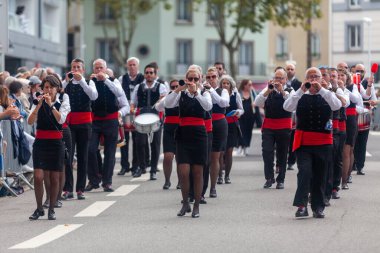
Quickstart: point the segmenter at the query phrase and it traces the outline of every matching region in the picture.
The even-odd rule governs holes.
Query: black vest
[[[41,107],[38,112],[37,119],[37,124],[36,129],[41,130],[62,130],[62,125],[57,122],[53,114],[52,110],[46,102],[44,100]],[[54,102],[54,107],[58,110],[60,109],[61,103],[56,102],[55,104]],[[59,96],[58,92],[56,96]]]
[[[230,97],[229,107],[227,108],[226,109],[226,114],[227,114],[232,111],[238,109],[237,104],[237,95],[235,91]]]
[[[90,112],[91,110],[91,101],[87,94],[84,91],[80,84],[73,84],[71,80],[66,87],[65,91],[68,95],[70,99],[70,107],[72,112]],[[88,83],[90,81],[86,81],[88,85]]]
[[[351,101],[350,100],[350,105],[346,108],[356,108],[356,103],[354,103]],[[353,84],[349,86],[346,86],[346,87],[351,93],[353,90],[353,85],[355,84]]]
[[[117,99],[113,92],[105,85],[104,81],[94,81],[98,92],[98,98],[94,101],[92,101],[92,110],[95,115],[95,116],[104,117],[108,114],[110,114],[118,111],[119,108]]]
[[[265,117],[268,118],[278,119],[281,118],[291,118],[292,113],[284,110],[283,107],[285,100],[282,95],[283,94],[273,91],[268,96],[265,102],[264,108],[265,110]]]
[[[212,111],[212,113],[215,113],[226,114],[226,108],[223,108],[221,107],[217,104],[213,104]],[[217,88],[216,91],[219,96],[221,96],[222,92],[222,89],[221,88]]]
[[[305,131],[309,131],[325,133],[331,133],[332,129],[332,122],[330,122],[332,117],[332,111],[329,105],[323,98],[321,95],[314,95],[304,94],[300,99],[297,106],[296,110],[297,122],[297,129]]]
[[[152,106],[159,100],[160,96],[160,87],[161,83],[157,83],[154,87],[154,88],[149,89],[145,89],[145,83],[140,83],[139,86],[137,93],[138,103],[138,108],[142,108],[148,112],[156,112],[156,110],[152,109]]]
[[[181,92],[181,95],[179,103],[179,114],[181,118],[186,117],[195,117],[204,119],[205,117],[205,111],[199,102],[195,97],[193,98],[189,97],[185,92]]]
[[[345,121],[347,119],[346,112],[346,108],[342,107],[340,109],[340,121]]]
[[[143,82],[144,78],[143,74],[139,73],[137,74],[136,78],[132,81],[130,78],[128,73],[122,76],[122,87],[128,100],[132,99],[131,98],[131,94],[133,91],[136,85]]]

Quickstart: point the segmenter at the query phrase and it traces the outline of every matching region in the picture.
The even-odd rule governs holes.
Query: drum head
[[[143,125],[149,125],[154,124],[160,121],[160,119],[158,115],[151,113],[145,113],[137,116],[136,117],[134,121],[136,124]]]

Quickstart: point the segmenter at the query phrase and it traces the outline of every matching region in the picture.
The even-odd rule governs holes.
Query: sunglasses
[[[177,85],[169,87],[172,89],[170,90],[174,90],[179,86]]]
[[[188,81],[192,82],[195,81],[193,82],[198,82],[199,80],[199,78],[195,77],[188,77],[187,79]]]
[[[362,70],[358,70],[355,72],[360,73],[364,73],[366,71]]]
[[[147,71],[146,73],[145,71],[145,74],[149,74],[152,75],[156,73],[152,71],[151,72]]]
[[[218,77],[215,75],[211,75],[213,76],[206,76],[206,79],[212,79],[210,78],[215,79]]]

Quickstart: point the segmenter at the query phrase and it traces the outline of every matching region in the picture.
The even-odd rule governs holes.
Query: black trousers
[[[136,132],[136,136],[137,162],[138,166],[142,169],[145,169],[147,166],[147,148],[149,151],[148,134],[143,134]],[[150,172],[152,173],[156,173],[158,161],[159,159],[161,142],[162,126],[158,131],[153,133],[153,140],[151,144],[150,142],[151,154],[151,168]]]
[[[136,168],[138,166],[137,163],[137,159],[136,140],[136,133],[134,132],[125,131],[124,133],[126,145],[122,146],[120,149],[121,156],[121,160],[120,163],[122,168],[127,169],[131,167],[129,161],[129,144],[131,139],[132,139],[132,168]],[[131,138],[130,137],[131,134]]]
[[[77,157],[77,173],[76,192],[83,192],[86,184],[87,175],[88,159],[88,152],[89,142],[91,135],[92,129],[90,124],[85,124],[81,125],[70,125],[71,136],[72,144],[72,148],[70,152],[72,159],[76,149]],[[71,167],[71,171],[66,171],[66,180],[64,190],[65,191],[73,192],[73,178],[72,165]]]
[[[327,172],[326,173],[326,181],[325,196],[328,200],[331,199],[332,192],[334,184],[335,176],[336,178],[339,173],[341,178],[342,171],[342,167],[336,166],[338,162],[337,163],[337,159],[339,155],[340,142],[341,138],[341,134],[338,132],[333,134],[333,152],[331,161],[328,164]],[[342,158],[342,153],[340,155]]]
[[[294,165],[296,162],[296,153],[292,151],[293,148],[293,144],[295,131],[294,129],[292,130],[291,131],[289,147],[288,159],[287,161],[288,165]]]
[[[89,183],[96,186],[102,181],[102,186],[104,186],[112,184],[112,180],[113,172],[115,164],[115,158],[116,148],[118,136],[118,122],[117,118],[112,120],[94,121],[92,125],[92,134],[90,140],[88,156],[88,175]],[[99,165],[98,160],[98,148],[101,134],[104,138],[104,157],[103,168]]]
[[[66,147],[69,153],[69,157],[65,159],[65,183],[63,189],[63,191],[73,192],[73,168],[72,164],[73,160],[73,150],[71,133],[69,128],[63,128],[63,139]]]
[[[278,175],[275,181],[283,183],[285,178],[286,170],[287,157],[289,144],[290,134],[290,129],[277,130],[267,129],[262,129],[262,154],[264,162],[264,167],[265,179],[269,180],[274,178],[274,151],[276,148],[276,156],[280,170]]]
[[[333,164],[334,162],[333,182],[333,187],[332,189],[337,191],[341,188],[339,188],[341,181],[342,177],[343,163],[343,148],[345,144],[346,134],[346,132],[340,132],[339,135],[339,144],[338,149],[336,154],[334,150],[334,158]]]
[[[296,150],[298,171],[297,178],[297,188],[294,199],[293,206],[307,206],[309,192],[311,195],[311,206],[312,210],[325,207],[324,200],[327,167],[332,158],[332,145],[324,145],[320,146],[302,146]]]
[[[364,168],[365,161],[366,157],[366,148],[369,134],[369,130],[364,130],[366,131],[358,131],[358,132],[354,148],[354,166],[356,166],[357,170],[360,171]]]

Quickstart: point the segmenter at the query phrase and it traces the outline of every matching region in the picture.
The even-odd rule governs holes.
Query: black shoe
[[[332,199],[339,199],[340,197],[338,191],[334,190],[333,189],[332,195]]]
[[[62,206],[62,202],[59,200],[57,200],[54,207],[57,208],[61,208]]]
[[[220,175],[217,180],[217,184],[223,184],[223,179]]]
[[[147,172],[145,168],[141,170],[142,175],[143,174],[146,174]]]
[[[348,190],[349,188],[347,184],[342,184],[342,190]]]
[[[80,200],[84,200],[85,198],[84,194],[82,193],[84,192],[78,191],[77,194],[77,199]]]
[[[66,191],[62,194],[61,199],[64,200],[75,198],[74,197],[73,192],[68,192]]]
[[[207,204],[207,201],[206,201],[204,196],[202,196],[200,200],[200,204]]]
[[[92,189],[97,189],[100,187],[97,185],[93,185],[90,183],[85,187],[84,191],[89,191],[87,192],[94,190]]]
[[[189,197],[188,201],[190,202],[188,203],[193,203],[194,201],[194,197],[190,196],[192,197]]]
[[[272,185],[273,183],[274,185],[275,181],[274,179],[271,179],[267,180],[263,187],[264,188],[270,188]]]
[[[180,183],[178,181],[178,185],[177,183],[176,189],[181,189]]]
[[[287,168],[287,170],[294,170],[293,165],[291,165],[289,164]]]
[[[216,198],[217,196],[216,189],[210,189],[210,196],[209,194],[210,198]]]
[[[103,188],[104,192],[114,192],[114,189],[110,186],[112,185],[105,185]]]
[[[142,173],[142,171],[140,167],[137,167],[134,171],[133,175],[132,175],[134,178],[141,177]]]
[[[117,175],[123,176],[128,172],[126,168],[122,168],[120,171],[120,172],[117,173]]]
[[[157,180],[157,176],[156,173],[150,173],[150,180]]]
[[[33,214],[29,217],[29,220],[37,220],[40,216],[44,216],[45,214],[44,210],[43,209],[41,210],[36,209]]]
[[[313,217],[316,218],[324,218],[325,216],[323,212],[323,209],[319,208],[317,210],[313,211]]]
[[[48,220],[56,220],[55,211],[51,209],[49,209],[48,212]]]
[[[295,217],[299,218],[302,217],[306,217],[308,216],[308,212],[307,207],[298,207],[298,209],[295,214]]]
[[[199,210],[199,206],[197,207],[193,207],[193,211],[191,216],[193,217],[191,218],[199,218],[200,217]]]
[[[357,170],[357,175],[365,175],[365,173],[361,170]]]
[[[43,208],[47,209],[48,207],[49,209],[50,204],[48,199],[46,199],[43,205]]]
[[[347,183],[352,183],[352,176],[350,175],[347,180]]]
[[[229,176],[226,176],[224,180],[225,184],[231,184],[231,180],[230,180]]]
[[[284,189],[284,183],[280,182],[278,182],[276,186],[276,189]]]
[[[183,203],[181,210],[177,213],[177,216],[183,216],[187,213],[190,213],[191,212],[191,208],[188,202],[184,202],[186,203]]]
[[[165,182],[164,186],[163,184],[163,189],[166,190],[168,190],[170,188],[171,184],[170,182]]]
[[[330,206],[330,203],[328,198],[325,198],[324,202],[325,206]]]

